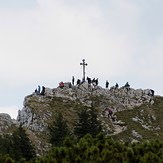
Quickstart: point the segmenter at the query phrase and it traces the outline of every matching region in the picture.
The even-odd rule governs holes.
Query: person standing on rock
[[[40,94],[43,95],[45,95],[45,88],[46,87],[42,86],[42,90]]]
[[[116,83],[115,88],[116,89],[118,89],[119,86],[118,83]]]
[[[75,80],[73,75],[72,77],[72,85],[74,85]]]
[[[128,82],[127,82],[124,87],[124,89],[125,87],[128,92],[130,90],[130,86]]]
[[[106,88],[108,88],[109,84],[108,80],[106,80]]]
[[[40,93],[41,88],[39,84],[38,87],[37,94],[41,94]]]
[[[98,77],[95,81],[96,87],[98,84]]]

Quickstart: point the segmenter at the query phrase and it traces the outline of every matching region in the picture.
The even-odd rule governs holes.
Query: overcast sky
[[[75,79],[82,78],[82,69],[80,63],[84,57],[88,64],[86,71],[86,76],[99,79],[99,85],[104,86],[107,79],[112,87],[117,81],[120,87],[128,81],[132,88],[137,89],[141,88],[146,89],[150,88],[154,90],[156,95],[163,95],[163,62],[163,21],[162,17],[163,13],[163,0],[81,0],[83,1],[75,0],[0,0],[0,84],[0,113],[9,113],[11,117],[16,118],[18,109],[22,109],[24,97],[32,93],[39,84],[51,88],[57,87],[60,81],[71,81],[72,76],[75,76]]]

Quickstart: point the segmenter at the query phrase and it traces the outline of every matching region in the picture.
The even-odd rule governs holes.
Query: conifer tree
[[[74,133],[79,139],[83,137],[85,135],[90,132],[90,124],[89,122],[90,116],[88,112],[88,109],[86,108],[82,108],[80,112],[78,112],[78,115],[79,119],[75,125],[74,129]]]
[[[12,136],[7,134],[5,134],[2,136],[1,134],[0,139],[0,154],[4,154],[2,155],[8,154],[12,155],[13,151],[12,146]]]
[[[26,133],[25,129],[20,125],[18,129],[13,133],[13,142],[14,156],[16,160],[18,160],[22,158],[24,158],[28,161],[36,156],[36,154],[33,146],[32,143],[28,137],[28,135]]]
[[[61,146],[63,143],[64,139],[68,136],[69,136],[69,132],[70,133],[68,128],[67,121],[63,119],[63,117],[61,113],[58,113],[55,118],[55,122],[54,120],[53,123],[49,126],[50,136],[50,143],[54,146]]]
[[[100,133],[101,131],[102,133],[102,127],[101,123],[98,119],[98,115],[97,110],[96,110],[92,107],[89,112],[90,114],[90,135],[91,133],[92,137],[96,137],[96,135]]]
[[[80,138],[87,134],[91,134],[94,137],[99,133],[103,130],[102,129],[100,121],[98,121],[97,114],[96,110],[92,107],[93,108],[83,108],[78,114],[79,119],[76,124],[74,128],[74,134],[79,138]]]

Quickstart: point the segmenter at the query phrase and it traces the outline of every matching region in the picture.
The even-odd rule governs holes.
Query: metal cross
[[[83,62],[79,64],[83,66],[83,82],[85,82],[85,66],[89,65],[86,63],[85,64],[85,59],[82,60]]]

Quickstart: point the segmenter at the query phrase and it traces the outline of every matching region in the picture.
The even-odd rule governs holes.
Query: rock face
[[[11,119],[10,115],[4,113],[0,113],[0,133],[8,133],[8,131],[12,126],[13,125],[18,123],[16,121]]]
[[[17,121],[23,125],[24,126],[31,130],[42,132],[46,130],[47,126],[46,121],[52,117],[53,112],[51,111],[52,107],[51,106],[54,101],[55,98],[62,99],[63,103],[67,101],[69,101],[73,103],[89,107],[91,107],[94,102],[97,102],[92,98],[97,98],[97,99],[100,103],[101,104],[97,107],[100,107],[102,113],[106,107],[112,107],[114,112],[121,111],[128,109],[132,109],[137,106],[141,106],[143,104],[152,104],[154,103],[153,98],[150,93],[150,89],[144,90],[139,89],[137,90],[131,89],[128,91],[124,88],[116,89],[108,90],[110,89],[105,89],[99,86],[93,87],[89,87],[88,83],[84,83],[78,86],[60,88],[56,88],[52,89],[48,88],[45,89],[45,94],[44,96],[40,95],[36,95],[35,93],[26,97],[25,97],[23,109],[18,113]]]
[[[23,106],[22,110],[19,110],[17,118],[17,121],[13,123],[12,119],[7,115],[0,115],[0,132],[14,124],[20,124],[27,128],[30,137],[35,144],[37,148],[37,152],[41,154],[47,150],[49,146],[47,139],[48,139],[48,125],[52,122],[55,115],[58,111],[62,112],[63,116],[68,122],[70,127],[72,127],[76,119],[77,115],[77,109],[83,106],[91,107],[92,106],[96,108],[99,112],[99,119],[101,119],[105,132],[108,132],[108,135],[116,135],[122,133],[128,129],[127,124],[119,119],[117,118],[116,114],[123,111],[127,110],[131,110],[141,105],[146,104],[150,106],[154,104],[154,98],[152,94],[150,89],[143,90],[138,88],[137,90],[130,88],[129,90],[125,88],[119,88],[105,89],[99,86],[94,86],[90,85],[86,82],[79,85],[71,86],[69,84],[65,84],[65,87],[61,88],[60,87],[52,89],[48,88],[45,88],[45,95],[39,95],[35,93],[25,97]],[[142,137],[134,129],[132,132],[133,137]],[[133,121],[141,122],[137,117],[133,117]],[[109,108],[113,111],[110,114],[106,108]],[[155,119],[154,115],[152,119]],[[2,126],[5,125],[5,128]]]

